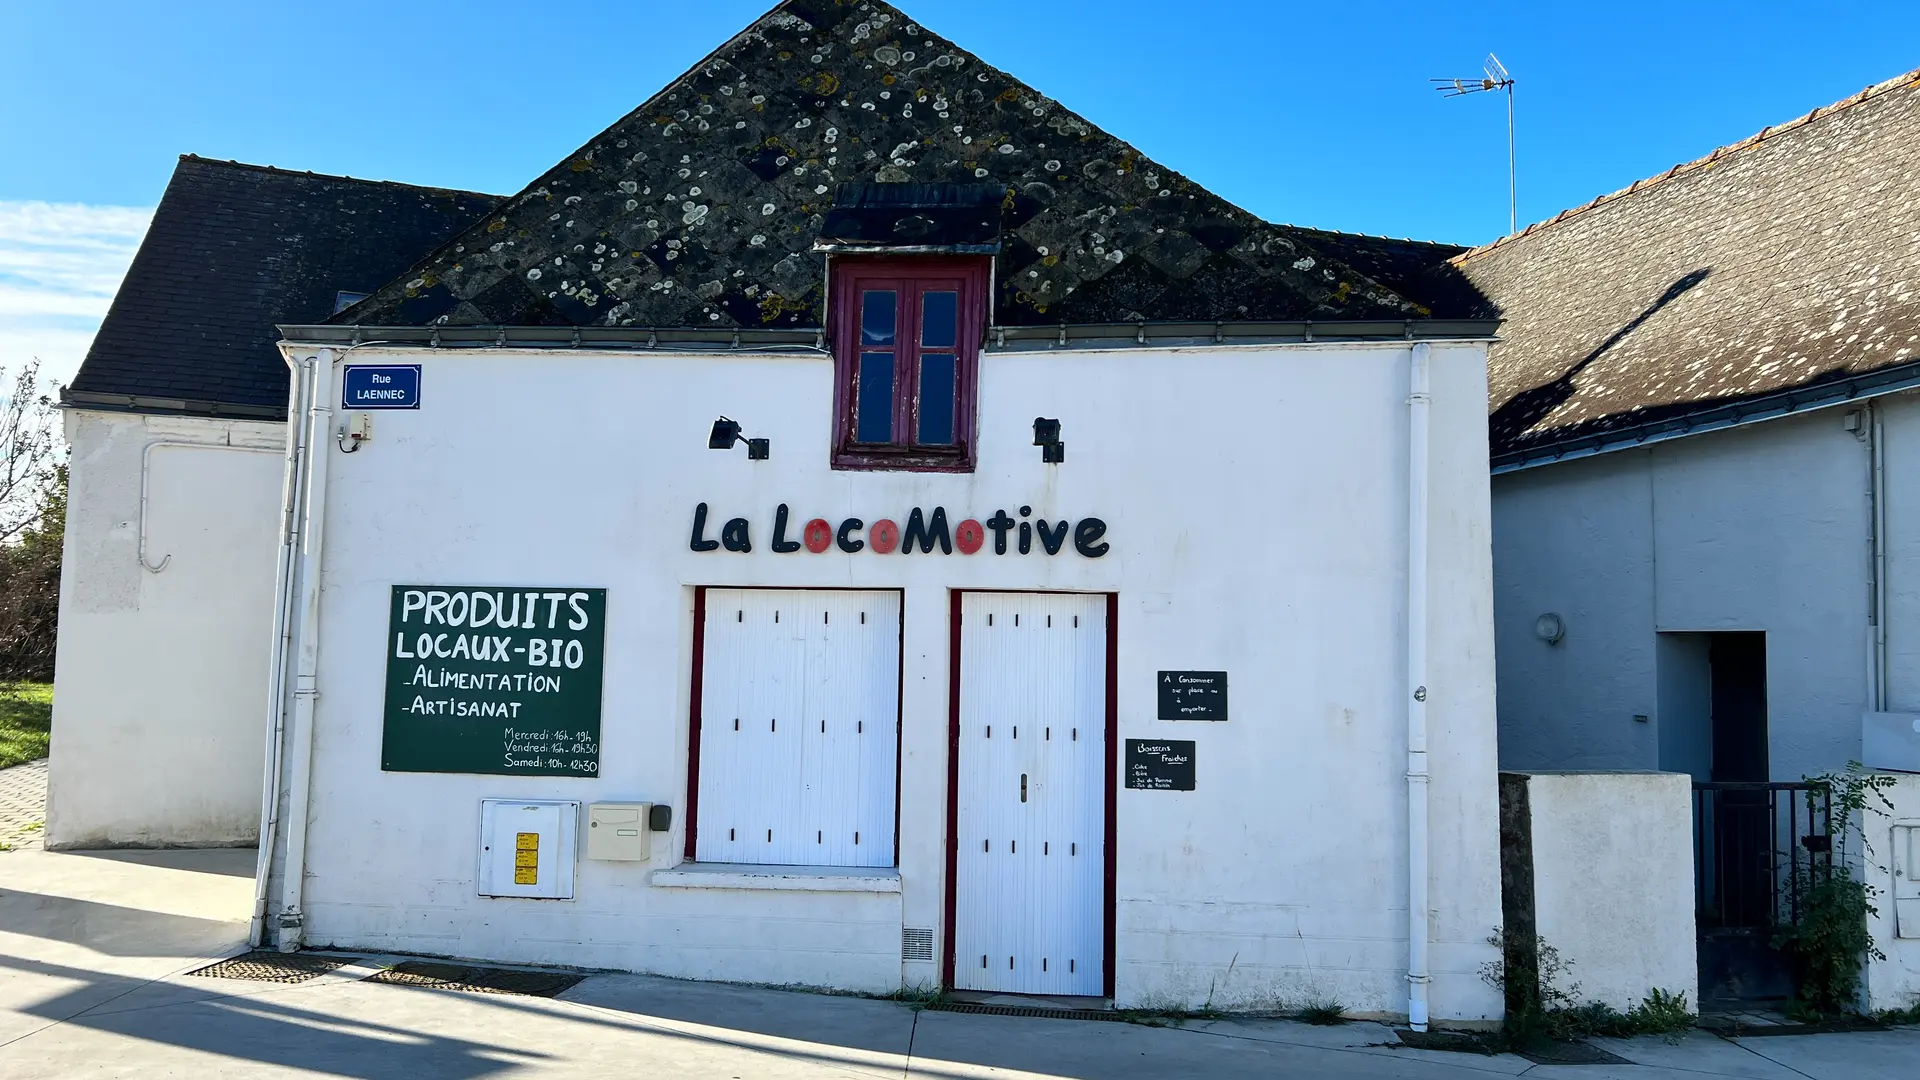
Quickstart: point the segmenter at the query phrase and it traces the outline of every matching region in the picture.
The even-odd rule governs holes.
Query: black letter
[[[785,535],[789,514],[789,506],[783,503],[777,507],[771,547],[775,553],[789,553],[800,550],[801,542],[785,540]]]
[[[1043,519],[1036,523],[1040,536],[1041,542],[1047,554],[1052,555],[1057,554],[1060,550],[1069,533],[1069,523],[1063,519],[1059,522],[1057,531],[1051,529],[1048,522]]]
[[[837,530],[836,541],[839,549],[850,554],[862,550],[865,546],[865,541],[857,539],[850,539],[849,534],[864,527],[864,520],[857,518],[850,518],[843,521]]]
[[[1031,553],[1032,543],[1032,528],[1030,523],[1022,521],[1019,525],[1018,542],[1018,549],[1021,554]]]
[[[703,538],[704,528],[708,511],[708,504],[701,502],[696,507],[690,545],[692,551],[712,551],[720,546],[718,541]],[[518,605],[518,598],[516,594],[516,613]]]
[[[1103,556],[1110,549],[1110,544],[1100,541],[1106,531],[1107,525],[1102,519],[1089,517],[1081,520],[1075,528],[1074,539],[1076,550],[1082,555],[1089,558],[1097,558]]]
[[[1006,532],[1013,527],[1016,522],[1002,509],[998,509],[992,518],[985,522],[987,528],[994,532],[994,548],[995,554],[1005,554],[1007,550]]]
[[[744,553],[752,551],[747,520],[742,518],[729,519],[723,528],[721,536],[727,550]]]
[[[944,554],[952,554],[952,544],[943,507],[936,507],[932,515],[932,523],[929,531],[920,509],[916,506],[911,512],[904,532],[900,550],[902,554],[909,553],[917,536],[923,553],[931,553],[936,538]]]

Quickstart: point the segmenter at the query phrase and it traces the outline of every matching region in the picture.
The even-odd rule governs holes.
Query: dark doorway
[[[1709,634],[1712,757],[1711,778],[1715,783],[1769,781],[1766,663],[1766,636],[1764,632],[1724,632]]]
[[[1709,646],[1711,713],[1711,781],[1716,784],[1760,785],[1768,780],[1765,634],[1757,632],[1712,633]],[[1712,882],[1720,924],[1731,927],[1764,928],[1770,923],[1774,888],[1771,843],[1770,791],[1762,787],[1721,788],[1713,814],[1712,836],[1719,868]]]
[[[1718,632],[1699,636],[1706,638],[1710,758],[1708,783],[1696,785],[1696,847],[1702,1001],[1780,997],[1790,990],[1788,974],[1768,945],[1776,914],[1780,830],[1776,822],[1778,794],[1769,783],[1766,635],[1762,632]]]

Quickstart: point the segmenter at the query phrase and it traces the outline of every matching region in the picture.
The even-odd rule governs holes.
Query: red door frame
[[[1115,989],[1116,839],[1116,811],[1118,784],[1117,692],[1117,637],[1118,593],[1107,592],[1106,599],[1105,758],[1105,802],[1103,888],[1103,996],[1111,1000]],[[950,591],[950,650],[946,892],[942,986],[950,991],[954,986],[958,838],[957,834],[960,728],[961,632],[962,597],[967,593],[1009,593],[1062,592],[1058,590],[954,589]]]
[[[689,716],[689,740],[686,826],[683,853],[684,862],[696,862],[701,722],[704,673],[704,637],[707,591],[712,588],[734,591],[838,591],[893,592],[900,597],[896,675],[895,819],[893,829],[893,866],[899,866],[901,761],[903,746],[904,645],[905,609],[904,589],[897,587],[695,585]]]

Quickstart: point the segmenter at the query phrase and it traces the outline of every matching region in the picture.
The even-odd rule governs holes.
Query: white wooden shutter
[[[1105,597],[1068,594],[968,593],[962,601],[959,772],[954,950],[956,988],[1023,993],[1097,996],[1103,992],[1106,672],[1107,642]]]
[[[900,614],[899,593],[882,591],[712,589],[707,592],[702,683],[700,763],[696,856],[699,861],[822,866],[892,866],[894,853]]]

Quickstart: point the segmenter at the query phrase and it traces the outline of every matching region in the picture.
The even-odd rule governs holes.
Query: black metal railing
[[[1760,930],[1799,922],[1804,886],[1831,867],[1833,821],[1828,788],[1808,783],[1694,783],[1693,816],[1697,915],[1699,930]]]

